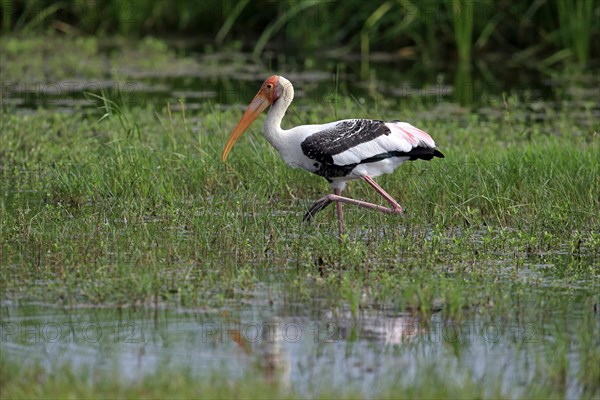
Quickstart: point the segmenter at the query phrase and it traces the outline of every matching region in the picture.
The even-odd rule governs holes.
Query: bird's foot
[[[329,195],[314,202],[305,214],[303,218],[303,222],[309,223],[316,214],[321,211],[326,207],[333,202]]]

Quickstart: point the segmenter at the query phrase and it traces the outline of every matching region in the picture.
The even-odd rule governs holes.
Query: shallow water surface
[[[5,358],[40,365],[47,370],[68,364],[76,370],[88,370],[91,376],[106,374],[128,382],[165,369],[183,368],[202,379],[218,376],[228,382],[247,377],[262,378],[279,386],[307,396],[314,396],[327,391],[360,393],[364,397],[377,397],[381,391],[409,385],[432,374],[459,385],[467,378],[488,386],[490,397],[499,392],[518,397],[524,395],[527,387],[545,380],[558,348],[565,339],[569,345],[565,356],[570,366],[564,377],[564,395],[568,398],[578,397],[584,389],[577,378],[582,350],[577,336],[591,310],[576,302],[543,317],[517,301],[511,314],[495,318],[488,313],[472,312],[471,318],[459,321],[448,320],[443,311],[434,311],[428,319],[422,319],[416,314],[383,309],[360,310],[356,315],[343,308],[312,312],[300,307],[264,301],[260,293],[243,305],[226,309],[180,310],[159,307],[151,309],[63,308],[41,304],[5,303],[1,315],[1,352]],[[591,328],[598,332],[599,318],[592,316]]]

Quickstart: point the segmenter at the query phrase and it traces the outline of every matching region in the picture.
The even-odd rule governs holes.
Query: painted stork
[[[309,171],[327,179],[333,189],[333,193],[315,201],[306,213],[303,220],[310,221],[314,215],[333,202],[337,204],[338,226],[341,239],[344,229],[342,203],[351,204],[388,213],[403,213],[403,208],[372,179],[382,174],[393,172],[403,161],[421,159],[430,160],[434,157],[445,157],[436,147],[435,142],[427,133],[405,122],[396,121],[384,122],[379,120],[359,119],[349,119],[324,124],[304,125],[285,130],[281,128],[281,121],[294,96],[292,83],[282,76],[270,76],[262,85],[229,138],[222,153],[222,161],[226,160],[233,146],[254,120],[271,104],[264,127],[264,136],[279,153],[287,165]],[[341,196],[347,181],[361,178],[374,188],[391,206],[387,207]]]

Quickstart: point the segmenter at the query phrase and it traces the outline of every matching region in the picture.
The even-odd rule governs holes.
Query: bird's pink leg
[[[386,192],[370,177],[365,175],[366,176],[362,176],[362,179],[366,181],[368,183],[381,195],[390,203],[395,213],[401,213],[403,212],[403,208],[401,207],[399,203],[397,203],[395,199],[394,199]]]
[[[343,216],[342,205],[343,203],[338,201],[336,203],[338,218],[338,224],[339,234],[340,240],[342,236],[344,231],[344,227]],[[337,188],[334,188],[334,194],[341,197],[341,189]]]
[[[386,213],[394,214],[403,212],[403,208],[386,192],[369,177],[364,175],[362,178],[368,183],[381,195],[390,203],[391,207],[387,207],[363,201],[341,196],[338,193],[334,194],[329,194],[314,202],[313,204],[306,213],[303,219],[306,222],[311,220],[314,215],[326,207],[332,202],[337,202],[340,210],[341,206],[341,203],[351,204],[366,208],[375,210]],[[338,211],[338,223],[340,220],[340,212]]]

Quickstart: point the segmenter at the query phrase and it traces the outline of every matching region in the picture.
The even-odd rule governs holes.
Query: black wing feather
[[[377,120],[357,119],[358,120],[343,121],[337,124],[333,127],[313,134],[306,138],[301,144],[302,150],[305,155],[310,158],[324,163],[333,164],[333,156],[334,156],[360,144],[370,141],[382,135],[388,135],[391,133],[389,128],[381,121]]]

